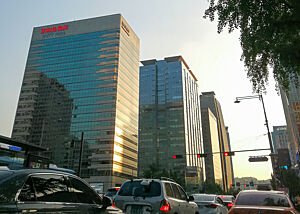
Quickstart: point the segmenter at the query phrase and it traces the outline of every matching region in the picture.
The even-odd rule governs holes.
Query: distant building
[[[193,182],[195,183],[203,181],[203,158],[197,158],[196,154],[203,153],[201,138],[201,127],[200,104],[199,100],[197,80],[185,61],[180,55],[173,57],[168,57],[163,60],[150,60],[142,61],[143,66],[140,67],[140,95],[139,118],[139,149],[138,168],[139,176],[143,176],[144,171],[149,169],[149,165],[157,165],[160,170],[165,170],[170,173],[176,173],[180,178],[182,182]],[[181,158],[174,159],[173,155],[180,155]],[[198,176],[193,178],[190,176]]]
[[[77,171],[79,163],[79,152],[82,132],[84,133],[83,142],[83,155],[81,171],[81,177],[97,186],[101,186],[105,191],[108,187],[121,185],[124,180],[137,176],[137,146],[138,124],[139,72],[139,39],[121,14],[111,15],[38,27],[34,27],[17,110],[12,135],[13,139],[23,140],[36,145],[41,145],[50,149],[42,154],[47,156],[59,167],[64,167]]]
[[[264,186],[263,185],[271,187],[271,181],[270,179],[266,180],[258,180],[257,178],[253,177],[242,177],[240,178],[236,177],[235,179],[234,177],[235,183],[233,184],[235,184],[234,188],[237,189],[246,190],[253,189],[257,189],[259,185],[260,186]]]
[[[299,155],[300,133],[300,88],[296,86],[294,82],[292,81],[290,82],[289,93],[285,93],[281,88],[280,92],[284,110],[287,126],[288,144],[291,151],[291,157],[292,164],[296,165],[298,163],[299,166]],[[299,82],[300,84],[300,80],[299,78]]]
[[[288,140],[287,130],[287,126],[273,126],[273,132],[271,133],[272,135],[272,140],[273,144],[274,152],[277,153],[277,149],[283,149],[288,148],[289,141]]]
[[[209,154],[216,153],[220,152],[220,145],[218,137],[218,125],[216,117],[214,115],[209,108],[201,108],[201,119],[202,125],[203,141],[204,153]],[[223,182],[222,169],[221,158],[220,154],[216,154],[212,155],[208,155],[205,159],[205,170],[206,180],[213,183],[220,184],[223,188]]]
[[[216,98],[214,92],[202,92],[202,96],[201,94],[200,99],[201,107],[202,109],[209,108],[215,117],[217,121],[218,131],[218,137],[219,141],[221,165],[223,182],[223,187],[226,192],[230,187],[234,180],[232,171],[233,171],[231,158],[229,157],[225,157],[223,152],[228,151],[230,151],[230,144],[228,140],[228,136],[220,104]],[[204,127],[210,125],[208,124],[203,122],[202,125],[204,131]],[[204,141],[204,145],[206,144],[207,146],[207,142]]]

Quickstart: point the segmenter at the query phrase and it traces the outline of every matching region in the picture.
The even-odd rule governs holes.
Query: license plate
[[[132,206],[131,209],[131,214],[143,214],[143,210],[142,206]]]

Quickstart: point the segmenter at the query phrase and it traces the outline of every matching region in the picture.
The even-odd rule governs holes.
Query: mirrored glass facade
[[[184,184],[187,167],[195,166],[196,171],[195,175],[202,175],[198,179],[203,179],[203,164],[201,158],[197,158],[196,154],[202,152],[200,110],[197,81],[193,74],[181,56],[169,57],[159,61],[153,60],[142,61],[143,66],[140,67],[140,99],[139,122],[139,160],[138,164],[139,170],[139,175],[142,176],[145,170],[149,169],[149,166],[154,164],[158,165],[160,169],[176,173]],[[183,158],[173,159],[173,155],[182,155]]]
[[[137,151],[138,117],[139,77],[139,39],[120,14],[113,15],[34,28],[15,119],[12,137],[21,140],[40,145],[50,149],[42,154],[51,159],[56,166],[72,169],[77,171],[79,163],[79,152],[82,132],[84,133],[83,150],[83,157],[81,171],[81,176],[90,182],[103,183],[105,188],[121,184],[123,180],[137,175]]]

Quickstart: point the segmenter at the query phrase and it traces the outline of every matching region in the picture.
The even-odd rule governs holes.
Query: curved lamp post
[[[268,121],[265,109],[264,101],[263,100],[263,96],[261,94],[250,96],[236,97],[236,101],[235,99],[234,103],[239,103],[242,101],[240,100],[253,99],[258,98],[262,103],[265,119],[265,124],[267,128],[267,131],[269,143],[271,154],[271,160],[273,171],[273,175],[274,173],[274,161],[273,156],[274,152],[271,136],[269,129]]]

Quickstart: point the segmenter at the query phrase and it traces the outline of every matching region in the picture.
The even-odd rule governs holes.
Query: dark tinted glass
[[[268,194],[246,193],[241,193],[236,200],[236,205],[248,205],[267,206],[275,206],[286,207],[290,207],[290,205],[287,198],[284,194],[271,194],[273,193]]]
[[[234,197],[232,196],[222,196],[224,195],[220,196],[220,198],[221,198],[223,202],[234,202]]]
[[[183,200],[187,200],[187,197],[185,191],[179,186],[176,187],[178,188],[180,195],[180,199]]]
[[[107,191],[105,195],[105,196],[112,197],[116,195],[117,191],[118,190],[112,189],[111,189]]]
[[[172,183],[173,184],[171,184],[174,195],[175,198],[180,199],[181,199],[181,195],[177,187],[177,185]]]
[[[119,195],[124,196],[134,196],[153,197],[160,196],[161,194],[161,187],[160,183],[153,181],[150,182],[149,185],[141,185],[141,181],[128,181],[121,187],[119,191]]]
[[[71,177],[69,179],[71,182],[73,194],[74,192],[78,203],[93,204],[102,204],[101,200],[99,195],[91,189],[91,188],[81,181],[75,178]]]
[[[30,177],[23,186],[19,195],[18,200],[21,201],[36,201],[34,188],[33,185],[31,177]]]
[[[62,176],[58,175],[33,175],[32,179],[36,194],[36,197],[37,201],[56,202],[75,202],[74,198],[71,192],[70,191],[70,187],[68,182],[66,178]]]
[[[13,172],[9,171],[4,171],[0,170],[0,184],[7,178],[13,174]]]
[[[13,176],[12,176],[6,179],[0,181],[0,203],[5,203],[14,201],[18,190],[21,189],[26,180],[25,179],[26,176],[22,174],[19,175]]]
[[[170,183],[164,183],[166,191],[167,196],[171,197],[175,197],[174,196],[171,185]]]

